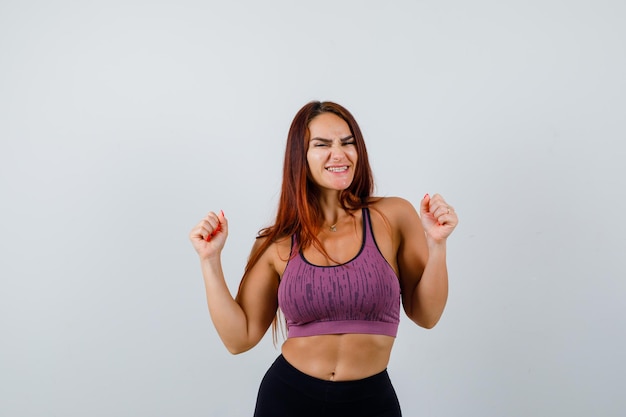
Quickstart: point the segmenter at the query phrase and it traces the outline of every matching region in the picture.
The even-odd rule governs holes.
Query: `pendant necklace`
[[[329,229],[331,232],[335,232],[338,230],[336,229],[337,223],[336,223],[334,224],[330,226],[329,225]]]

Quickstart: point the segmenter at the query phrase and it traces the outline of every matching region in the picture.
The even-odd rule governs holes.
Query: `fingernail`
[[[223,210],[220,210],[220,213],[223,218],[224,216],[224,214]]]
[[[423,198],[425,199],[429,197],[429,195],[430,194],[426,193]]]

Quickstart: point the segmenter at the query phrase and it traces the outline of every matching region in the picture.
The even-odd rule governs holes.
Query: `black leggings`
[[[386,370],[380,373],[364,379],[353,381],[340,381],[336,382],[322,380],[303,373],[291,365],[280,355],[266,373],[260,385],[254,417],[372,417],[401,417],[401,411],[397,397]]]

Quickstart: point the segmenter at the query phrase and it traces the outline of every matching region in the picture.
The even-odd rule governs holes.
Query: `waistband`
[[[390,378],[386,369],[379,373],[359,380],[343,381],[333,381],[323,380],[306,374],[296,368],[287,361],[281,353],[277,358],[269,370],[284,382],[289,384],[292,388],[300,390],[302,394],[322,401],[331,402],[341,402],[357,400],[379,395],[387,389],[392,387]]]

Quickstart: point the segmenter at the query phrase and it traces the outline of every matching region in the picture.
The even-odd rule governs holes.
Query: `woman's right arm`
[[[190,232],[190,239],[199,256],[205,285],[208,306],[212,321],[222,341],[229,352],[236,354],[244,352],[255,346],[265,334],[274,319],[277,307],[278,274],[273,266],[271,251],[267,250],[246,275],[242,281],[237,299],[233,298],[225,281],[220,256],[228,234],[228,223],[223,214],[210,213]],[[254,252],[260,243],[258,238],[252,251]]]

